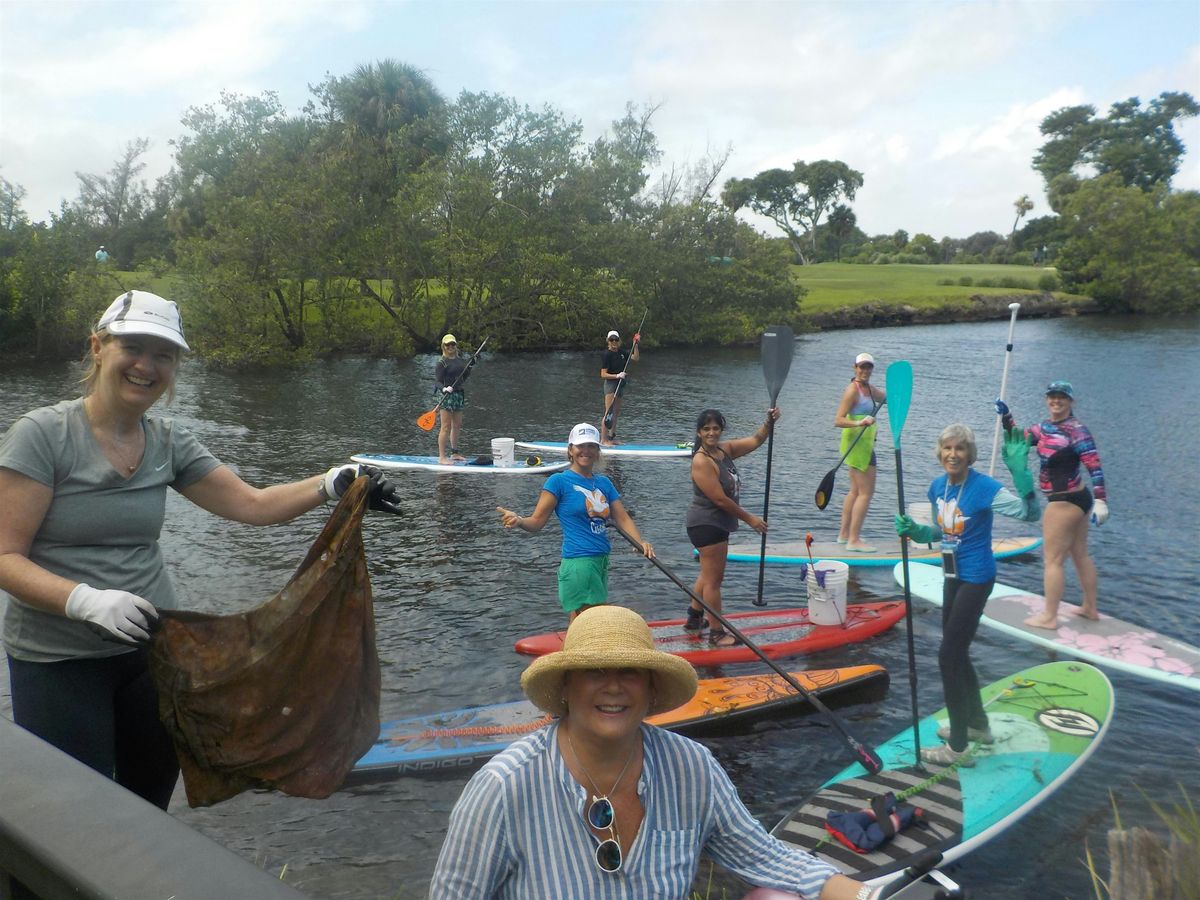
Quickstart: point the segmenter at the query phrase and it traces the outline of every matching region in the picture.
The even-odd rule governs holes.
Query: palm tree
[[[376,63],[358,66],[350,76],[334,80],[332,95],[335,112],[345,122],[380,137],[444,110],[445,100],[425,73],[411,65],[391,59],[383,59]]]
[[[1013,240],[1020,220],[1030,211],[1034,208],[1034,204],[1030,199],[1028,195],[1023,195],[1014,202],[1014,206],[1016,210],[1016,217],[1008,239],[1005,255],[1006,262],[1011,249]]]

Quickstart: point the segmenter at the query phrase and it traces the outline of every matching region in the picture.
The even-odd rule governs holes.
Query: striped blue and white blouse
[[[570,774],[556,743],[557,721],[511,745],[471,778],[454,808],[430,888],[430,899],[459,898],[626,900],[687,897],[702,853],[752,884],[795,892],[806,898],[816,898],[836,869],[811,855],[771,837],[743,805],[727,775],[706,748],[682,736],[643,724],[644,762],[637,789],[646,815],[619,873],[607,873],[598,869],[593,856],[598,841],[583,822],[588,793]]]

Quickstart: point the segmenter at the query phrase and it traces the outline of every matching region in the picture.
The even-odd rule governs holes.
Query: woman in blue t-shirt
[[[521,516],[508,509],[497,507],[503,526],[536,533],[544,527],[553,511],[557,514],[562,530],[562,559],[558,575],[558,590],[560,602],[571,622],[584,608],[606,604],[608,595],[608,569],[611,546],[605,527],[609,519],[641,543],[643,554],[650,559],[654,556],[652,545],[641,538],[639,531],[620,500],[620,495],[610,479],[592,472],[600,451],[600,434],[594,425],[580,423],[571,430],[568,441],[569,469],[553,474],[547,479],[534,511],[530,516]]]
[[[937,729],[945,744],[920,751],[923,761],[944,766],[958,761],[964,766],[975,765],[970,757],[961,757],[970,742],[991,744],[992,737],[980,696],[979,682],[968,652],[995,580],[996,567],[992,549],[993,513],[997,513],[1025,521],[1037,521],[1040,514],[1031,476],[1025,467],[1029,445],[1019,430],[1006,433],[1003,455],[1019,497],[1001,486],[1000,482],[970,468],[978,453],[973,431],[963,424],[948,425],[938,438],[936,457],[946,472],[933,481],[928,492],[935,526],[920,525],[907,515],[895,516],[896,533],[920,543],[941,542],[944,576],[942,615],[943,635],[938,658],[950,726]]]

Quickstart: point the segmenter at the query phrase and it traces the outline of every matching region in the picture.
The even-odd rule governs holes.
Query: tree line
[[[434,350],[442,333],[491,334],[498,350],[594,346],[597,334],[647,318],[647,342],[717,344],[752,340],[767,323],[799,324],[802,293],[791,266],[841,258],[859,262],[1024,261],[1049,246],[1066,284],[1126,310],[1196,308],[1197,194],[1169,190],[1183,150],[1171,125],[1198,108],[1188,94],[1164,94],[1144,109],[1134,98],[1101,119],[1090,106],[1059,110],[1042,124],[1047,141],[1035,159],[1055,213],[1016,227],[1033,204],[1021,197],[1010,236],[986,232],[961,240],[905,232],[869,237],[859,230],[850,206],[865,177],[840,160],[822,160],[721,181],[730,149],[656,176],[662,157],[653,128],[654,108],[629,105],[603,136],[585,144],[580,124],[550,106],[534,108],[502,95],[467,91],[447,101],[421,70],[386,59],[314,86],[302,111],[289,114],[272,91],[255,97],[224,93],[218,102],[186,110],[171,170],[151,187],[141,178],[148,141],[135,138],[105,175],[78,173],[79,195],[43,222],[30,222],[21,205],[25,190],[0,177],[0,350],[46,357],[76,353],[103,302],[130,286],[155,290],[182,303],[190,342],[211,360],[238,364],[343,352],[386,355]],[[783,238],[763,236],[736,216],[751,208],[779,225]],[[101,244],[108,259],[92,257]]]

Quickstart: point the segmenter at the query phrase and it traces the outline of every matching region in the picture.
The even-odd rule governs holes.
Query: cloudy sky
[[[1182,90],[1200,98],[1200,5],[1193,0],[981,2],[682,0],[624,2],[413,0],[154,0],[0,0],[0,174],[27,191],[23,206],[35,221],[77,195],[76,172],[106,173],[131,138],[151,139],[145,175],[150,182],[171,164],[169,140],[184,133],[179,118],[188,107],[216,101],[222,89],[248,95],[274,90],[290,110],[301,108],[311,85],[387,56],[422,68],[448,99],[463,90],[500,92],[532,106],[549,103],[582,122],[589,141],[621,115],[626,101],[660,106],[652,122],[668,162],[682,167],[732,145],[726,176],[746,176],[801,159],[839,158],[865,174],[855,207],[860,226],[871,233],[905,230],[962,237],[979,230],[1009,231],[1015,198],[1028,193],[1036,203],[1032,216],[1047,212],[1041,181],[1030,167],[1043,117],[1059,107],[1087,103],[1103,111],[1116,100]],[[1200,189],[1200,122],[1191,119],[1180,131],[1190,149],[1174,186]]]

